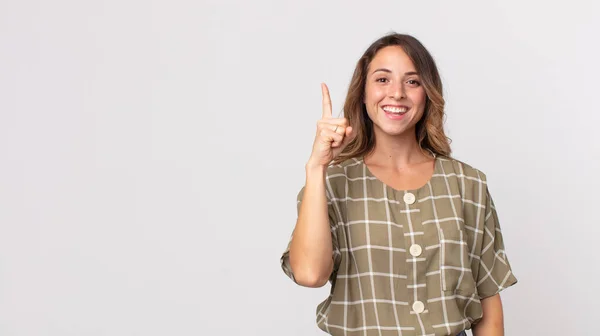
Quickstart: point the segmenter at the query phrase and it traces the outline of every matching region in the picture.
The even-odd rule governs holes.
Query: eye
[[[413,79],[408,81],[410,83],[408,84],[415,85],[420,85],[420,82],[416,80]]]
[[[376,81],[377,82],[383,83],[387,81],[387,78],[377,78]]]

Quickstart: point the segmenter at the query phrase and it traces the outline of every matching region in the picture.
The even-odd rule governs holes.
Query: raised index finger
[[[322,117],[323,119],[328,118],[332,118],[332,108],[331,101],[328,88],[326,84],[322,82],[321,86],[322,90]]]

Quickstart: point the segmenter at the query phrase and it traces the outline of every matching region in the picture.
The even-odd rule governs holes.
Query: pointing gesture
[[[322,94],[322,117],[317,123],[317,131],[310,159],[308,164],[327,167],[332,160],[336,158],[355,136],[346,118],[332,118],[332,106],[328,88],[324,83],[321,84]]]
[[[332,118],[332,106],[330,97],[329,90],[325,83],[321,83],[322,97],[322,119]]]

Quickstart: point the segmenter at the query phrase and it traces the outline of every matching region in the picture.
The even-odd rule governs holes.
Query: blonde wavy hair
[[[380,49],[390,46],[400,46],[411,60],[420,76],[427,97],[423,117],[417,122],[415,135],[420,148],[425,151],[430,151],[438,155],[450,157],[451,151],[450,144],[451,140],[445,134],[443,125],[445,120],[445,114],[444,110],[445,102],[443,96],[442,83],[434,59],[428,51],[415,37],[405,34],[391,33],[380,38],[370,45],[359,60],[356,66],[350,83],[343,110],[344,114],[356,135],[355,139],[349,143],[333,162],[337,164],[351,158],[362,157],[372,152],[375,144],[375,136],[373,130],[373,123],[367,113],[364,100],[366,77],[370,63]]]

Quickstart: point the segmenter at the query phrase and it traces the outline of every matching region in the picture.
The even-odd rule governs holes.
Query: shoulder
[[[330,164],[327,168],[326,175],[327,179],[333,182],[335,180],[345,180],[348,178],[358,177],[360,175],[364,173],[362,167],[362,160],[355,158],[351,159],[348,159],[338,164]]]
[[[348,182],[360,180],[364,177],[365,172],[362,160],[357,158],[351,158],[353,159],[348,159],[338,164],[330,164],[328,167],[326,172],[327,188],[332,198],[341,198],[345,197]]]
[[[446,183],[450,182],[451,188],[459,192],[463,203],[468,203],[476,205],[480,210],[485,209],[491,198],[489,191],[487,175],[481,170],[468,163],[455,158],[443,157],[439,157],[443,171],[442,175]],[[444,183],[438,179],[436,183]]]
[[[325,176],[326,180],[327,199],[343,197],[348,179],[354,179],[359,178],[363,171],[361,167],[362,161],[358,159],[349,159],[337,164],[331,164],[327,167]],[[302,186],[297,195],[298,202],[303,198],[305,186]]]
[[[443,156],[439,156],[439,160],[445,175],[452,175],[462,179],[463,178],[470,181],[482,183],[487,185],[487,175],[483,171],[464,161],[459,160],[455,158]]]

